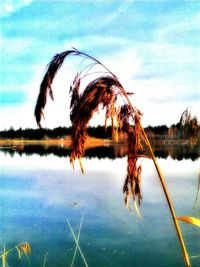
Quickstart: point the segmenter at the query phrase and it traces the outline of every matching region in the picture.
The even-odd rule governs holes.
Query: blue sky
[[[143,126],[165,124],[169,126],[179,120],[181,114],[185,108],[190,107],[195,115],[200,116],[200,0],[171,0],[99,1],[85,0],[80,1],[56,0],[1,0],[0,5],[0,47],[1,51],[0,60],[0,129],[8,129],[12,126],[16,128],[37,127],[33,115],[40,84],[47,64],[55,54],[69,49],[73,46],[96,57],[112,70],[117,76],[126,89],[135,93],[132,99],[133,104],[144,113],[143,120]],[[53,103],[49,100],[45,109],[45,120],[41,123],[45,127],[69,126],[69,86],[79,63],[73,59],[68,59],[58,74],[53,85],[55,99]],[[92,121],[93,124],[104,123],[101,114]]]

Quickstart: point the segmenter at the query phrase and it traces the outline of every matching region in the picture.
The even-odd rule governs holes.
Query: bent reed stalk
[[[159,178],[165,195],[173,220],[177,234],[182,250],[186,266],[188,267],[192,267],[191,266],[189,258],[185,244],[181,231],[177,218],[169,193],[166,185],[164,177],[157,162],[150,143],[148,139],[144,130],[143,128],[143,130],[144,134],[147,141],[148,146],[157,172]]]
[[[97,112],[100,106],[106,109],[105,126],[108,119],[111,119],[113,131],[114,135],[121,131],[128,135],[128,148],[127,171],[127,175],[124,186],[123,191],[125,195],[125,203],[130,209],[129,202],[129,198],[131,194],[135,203],[135,197],[139,205],[142,198],[141,194],[140,185],[142,167],[137,162],[139,158],[149,157],[152,159],[162,186],[168,205],[174,224],[183,254],[184,260],[187,267],[191,266],[181,231],[173,205],[162,173],[157,162],[152,148],[148,138],[141,124],[141,118],[142,114],[137,108],[133,106],[129,98],[130,93],[127,93],[115,75],[99,61],[93,57],[74,48],[73,49],[56,55],[49,64],[40,87],[40,90],[36,104],[35,111],[35,116],[38,126],[41,127],[40,123],[46,103],[48,91],[50,96],[53,100],[53,94],[51,85],[58,70],[61,66],[65,58],[69,55],[77,55],[93,61],[94,65],[89,65],[81,71],[77,73],[70,87],[71,99],[70,110],[70,117],[72,124],[72,148],[70,157],[70,161],[73,165],[74,160],[78,158],[82,172],[81,158],[84,153],[85,143],[87,138],[86,129],[90,120],[95,112]],[[106,71],[106,75],[102,75],[88,84],[81,94],[80,90],[81,80],[87,75],[89,70],[96,64],[101,66]],[[142,142],[146,145],[149,155],[144,155]],[[119,95],[125,104],[117,106],[117,102]],[[87,70],[86,75],[82,72]]]
[[[191,265],[187,251],[185,244],[180,227],[178,221],[173,205],[172,201],[170,197],[169,192],[166,185],[164,177],[158,164],[151,145],[149,140],[144,129],[141,124],[139,119],[140,126],[142,130],[145,140],[155,167],[160,181],[166,198],[174,224],[182,251],[184,258],[185,263],[187,267],[191,267]],[[128,96],[125,91],[123,92],[127,99],[133,110],[133,111],[138,118],[140,117],[137,110],[133,107]]]

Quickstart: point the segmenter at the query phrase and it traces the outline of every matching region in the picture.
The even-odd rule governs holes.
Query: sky
[[[79,1],[73,0],[0,0],[0,130],[15,128],[37,128],[34,116],[34,109],[40,85],[48,63],[55,54],[68,50],[74,47],[95,57],[107,66],[119,79],[125,89],[129,92],[135,92],[130,101],[143,113],[142,123],[145,127],[165,124],[169,126],[178,122],[183,111],[189,106],[193,113],[200,118],[200,0],[117,0],[113,1],[95,0],[85,0]],[[45,117],[41,126],[51,128],[62,126],[70,126],[69,113],[69,103],[70,99],[69,90],[70,84],[78,69],[83,63],[80,59],[68,58],[58,73],[53,84],[53,88],[55,99],[53,103],[49,98],[44,111]],[[91,123],[93,125],[103,124],[103,115],[99,114],[94,117]]]

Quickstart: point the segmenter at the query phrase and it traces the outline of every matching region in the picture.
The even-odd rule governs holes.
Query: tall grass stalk
[[[154,164],[155,167],[159,178],[165,195],[168,205],[174,224],[177,234],[181,247],[185,262],[185,263],[187,267],[191,267],[190,261],[189,258],[185,244],[181,231],[177,218],[172,202],[171,198],[170,197],[169,192],[166,185],[164,177],[161,171],[154,154],[150,143],[143,128],[142,127],[144,135],[146,139]]]
[[[166,185],[164,177],[158,164],[151,145],[149,140],[144,129],[139,120],[139,123],[148,148],[155,167],[164,193],[167,201],[168,205],[174,224],[179,241],[182,251],[185,263],[187,267],[191,267],[191,265],[188,254],[185,244],[180,227],[178,221],[178,219],[175,212],[172,201],[170,197],[169,192]],[[134,115],[140,118],[140,117],[137,110],[134,108],[127,94],[123,88],[122,89],[124,94],[128,102],[131,106],[133,110]]]
[[[172,201],[170,197],[168,189],[166,185],[164,177],[158,164],[151,145],[149,140],[143,127],[141,124],[140,120],[140,116],[138,113],[137,109],[134,108],[125,90],[122,88],[123,93],[126,98],[128,102],[131,106],[133,111],[133,114],[138,117],[138,120],[144,137],[152,159],[159,178],[160,182],[162,186],[163,191],[165,195],[168,205],[174,224],[177,234],[182,251],[186,266],[189,267],[191,267],[190,261],[182,234],[178,221],[173,205]]]
[[[84,153],[85,143],[87,138],[86,129],[90,120],[93,116],[94,113],[98,111],[99,105],[106,109],[106,122],[108,118],[112,121],[117,118],[118,125],[113,125],[118,130],[117,135],[120,130],[128,135],[128,141],[127,174],[123,191],[125,194],[125,203],[130,209],[129,202],[129,196],[132,195],[134,202],[136,198],[139,206],[142,198],[140,187],[140,180],[142,168],[141,166],[137,166],[137,160],[142,157],[150,157],[153,161],[156,170],[164,193],[168,204],[183,254],[186,266],[187,267],[191,266],[181,231],[173,205],[165,181],[164,177],[160,169],[154,154],[152,147],[141,123],[141,112],[133,106],[129,98],[130,93],[127,93],[116,76],[99,61],[93,57],[75,49],[74,49],[55,55],[50,63],[42,81],[35,109],[35,116],[38,126],[41,127],[40,123],[46,103],[48,93],[53,100],[53,94],[51,86],[53,80],[58,70],[61,66],[65,58],[71,55],[77,55],[91,60],[102,67],[106,70],[106,75],[102,76],[102,75],[88,84],[81,94],[80,87],[81,81],[84,77],[83,71],[87,71],[87,67],[77,73],[70,87],[71,98],[70,109],[70,117],[72,124],[72,148],[70,158],[72,165],[75,159],[79,160],[81,169],[83,170],[81,162],[81,158]],[[78,242],[68,220],[68,224],[81,255],[82,255]],[[146,144],[149,155],[144,155],[142,140]],[[117,107],[117,100],[119,95],[125,104]],[[90,63],[89,67],[88,71],[92,68]]]

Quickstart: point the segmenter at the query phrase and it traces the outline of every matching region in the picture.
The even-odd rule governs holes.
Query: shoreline
[[[0,139],[0,146],[11,146],[11,147],[15,146],[34,145],[40,145],[49,146],[53,145],[60,146],[71,147],[72,141],[70,136],[66,136],[68,137],[57,139],[42,139],[38,140],[18,139]],[[103,146],[114,145],[123,144],[127,143],[124,141],[126,140],[120,141],[118,143],[110,139],[103,139],[91,137],[88,137],[86,141],[85,146],[87,148],[99,146]]]
[[[66,138],[52,139],[32,139],[34,140],[28,139],[0,139],[0,146],[11,145],[9,146],[22,145],[50,145],[48,146],[54,145],[65,146],[70,147],[72,142],[71,137],[69,136],[64,137]],[[85,144],[87,148],[88,147],[100,146],[115,145],[124,145],[128,144],[126,139],[122,139],[117,142],[111,139],[104,139],[92,137],[88,136]],[[151,144],[154,146],[155,145],[189,145],[191,144],[190,140],[176,139],[156,139],[158,140],[153,139],[153,140],[149,139]],[[200,144],[197,140],[196,144]]]

